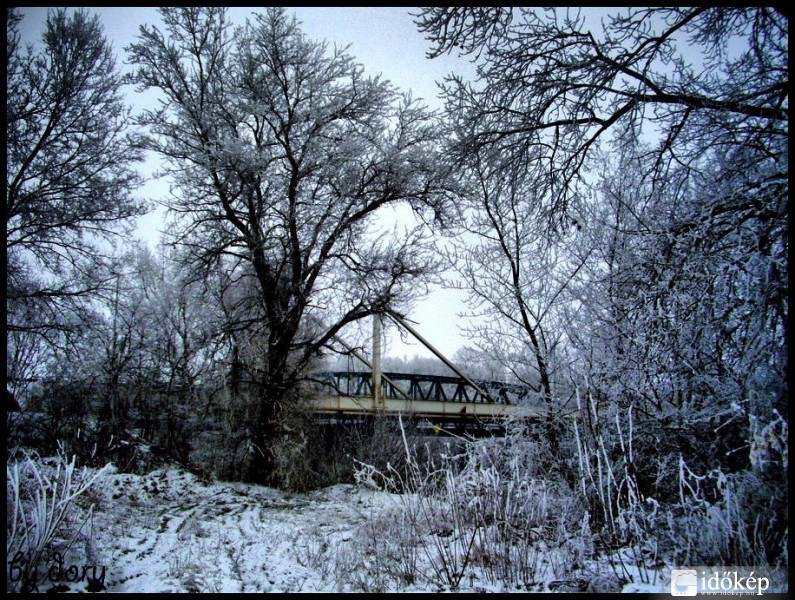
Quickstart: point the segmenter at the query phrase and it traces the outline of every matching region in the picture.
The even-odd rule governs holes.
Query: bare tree
[[[270,9],[230,35],[224,9],[161,9],[167,34],[154,27],[141,27],[140,41],[129,48],[131,61],[139,66],[133,80],[143,88],[156,88],[162,92],[163,108],[145,113],[140,121],[151,129],[148,145],[168,159],[177,192],[169,207],[179,216],[175,241],[190,249],[193,266],[206,269],[223,263],[236,278],[252,280],[248,326],[267,340],[261,376],[261,403],[253,443],[263,454],[251,477],[266,479],[274,462],[268,447],[279,434],[280,414],[293,401],[302,370],[345,325],[388,308],[397,308],[416,294],[436,271],[425,226],[401,232],[378,231],[377,213],[386,206],[407,202],[424,220],[441,215],[447,190],[438,143],[438,128],[428,113],[411,98],[399,95],[387,82],[365,76],[361,66],[342,50],[307,40],[283,10]]]
[[[140,179],[131,166],[141,157],[127,131],[128,112],[121,94],[121,80],[114,63],[114,56],[98,19],[79,9],[70,15],[62,8],[49,13],[41,45],[21,49],[18,25],[22,17],[15,9],[7,9],[7,293],[9,313],[7,331],[34,331],[55,343],[59,332],[77,326],[81,300],[102,286],[107,244],[119,238],[130,218],[144,212],[145,204],[132,195]]]
[[[216,351],[213,338],[218,336],[222,327],[220,312],[206,293],[204,282],[190,282],[180,271],[180,262],[163,251],[157,258],[145,245],[129,251],[124,257],[125,270],[119,273],[113,291],[105,301],[106,319],[93,332],[95,343],[101,354],[97,371],[102,402],[100,411],[108,431],[119,437],[132,430],[183,463],[188,462],[196,432],[213,428],[212,417],[208,412],[212,391],[212,360]]]
[[[545,204],[551,222],[562,224],[582,182],[590,157],[600,141],[617,140],[628,143],[642,135],[660,135],[647,167],[649,180],[664,186],[668,169],[677,164],[696,171],[703,167],[705,155],[715,151],[738,154],[744,147],[757,149],[732,167],[739,173],[764,161],[776,161],[776,169],[767,185],[785,185],[788,120],[788,42],[786,14],[768,7],[632,8],[621,15],[580,12],[569,9],[530,9],[454,7],[426,9],[418,18],[418,26],[436,46],[430,56],[457,51],[479,58],[477,86],[451,76],[444,86],[450,114],[454,116],[459,153],[463,155],[483,146],[498,148],[504,165],[542,162],[549,191]]]
[[[741,239],[745,228],[758,228],[774,281],[763,292],[786,330],[785,275],[781,265],[788,194],[787,16],[771,8],[691,8],[629,9],[622,15],[563,10],[458,7],[425,9],[416,22],[434,44],[431,56],[456,51],[476,57],[479,81],[470,84],[455,76],[448,79],[444,88],[454,137],[450,148],[473,175],[475,198],[482,204],[480,221],[472,222],[485,241],[490,239],[513,275],[532,269],[534,261],[554,244],[554,229],[564,232],[585,225],[585,206],[597,179],[587,176],[590,168],[604,164],[598,151],[601,141],[622,154],[624,167],[632,171],[639,194],[660,199],[676,216],[659,217],[644,225],[648,234],[666,235],[669,258],[673,249],[689,245],[712,253],[729,239]],[[518,239],[518,221],[551,224],[547,243],[527,252],[509,243]],[[512,188],[497,201],[497,186]],[[467,277],[473,290],[483,279]],[[516,192],[516,181],[533,187]],[[749,252],[754,247],[745,243],[737,247]],[[653,142],[638,145],[640,135]],[[639,209],[629,202],[626,212]],[[529,203],[532,213],[521,208]]]
[[[548,363],[558,343],[559,334],[555,334],[555,309],[571,277],[575,276],[582,264],[566,252],[565,238],[548,236],[541,207],[547,191],[532,169],[514,169],[508,172],[498,165],[499,159],[484,149],[461,162],[460,173],[469,190],[461,204],[464,235],[455,240],[451,260],[457,274],[458,285],[463,285],[469,292],[469,301],[477,318],[470,333],[491,356],[502,362],[515,378],[537,389],[545,403],[553,402],[553,366]]]
[[[549,412],[543,423],[544,433],[554,454],[559,448],[561,416],[567,414],[559,383],[565,364],[557,359],[564,330],[560,309],[570,300],[567,289],[582,267],[585,260],[569,252],[573,235],[551,234],[547,228],[542,206],[548,190],[539,179],[537,169],[516,167],[507,171],[487,147],[460,160],[459,173],[467,190],[461,201],[463,234],[452,241],[452,251],[448,253],[455,272],[454,284],[469,291],[468,300],[474,319],[468,329],[470,336],[480,349],[510,372],[513,378],[534,390],[530,397],[532,402],[544,406]]]
[[[496,273],[504,283],[541,278],[546,269],[557,273],[566,295],[525,286],[525,306],[546,298],[545,309],[527,313],[531,327],[524,330],[530,355],[544,349],[539,331],[566,331],[568,359],[588,366],[572,377],[588,377],[613,411],[633,407],[649,416],[648,459],[656,462],[654,437],[664,425],[671,455],[679,449],[705,469],[710,462],[734,469],[745,467],[751,420],[771,421],[773,409],[786,415],[787,314],[788,104],[788,39],[786,14],[766,7],[635,8],[612,14],[551,10],[457,7],[425,9],[417,22],[434,44],[431,55],[457,51],[474,57],[479,67],[475,83],[451,76],[444,85],[452,136],[450,151],[469,178],[474,212],[468,223],[480,240],[475,249],[491,248],[490,254],[469,256],[468,285],[509,325],[525,315],[509,293],[483,292]],[[719,425],[704,444],[694,441],[705,421]],[[534,231],[537,243],[516,244],[524,231]],[[548,321],[555,310],[565,310],[566,320]]]

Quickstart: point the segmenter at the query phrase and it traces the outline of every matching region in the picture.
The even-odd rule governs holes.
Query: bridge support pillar
[[[375,410],[380,410],[383,406],[384,399],[382,394],[381,385],[381,361],[382,349],[381,345],[382,337],[382,320],[380,315],[376,314],[373,317],[373,341],[372,364],[372,384],[374,407]]]

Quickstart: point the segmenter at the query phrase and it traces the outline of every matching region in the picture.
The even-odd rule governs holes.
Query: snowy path
[[[382,509],[390,504],[390,496],[343,485],[303,495],[285,494],[273,489],[236,483],[202,483],[193,475],[177,470],[159,470],[144,476],[114,474],[95,515],[93,529],[99,564],[107,567],[106,590],[113,592],[175,592],[180,591],[257,592],[334,590],[336,586],[327,551],[329,546],[350,543],[355,528],[365,522],[365,512]]]

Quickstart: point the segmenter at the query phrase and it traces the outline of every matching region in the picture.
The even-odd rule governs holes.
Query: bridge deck
[[[395,415],[399,414],[433,418],[442,418],[446,420],[485,419],[503,419],[520,413],[526,416],[540,416],[542,411],[535,411],[513,405],[473,402],[443,402],[432,400],[417,400],[386,398],[376,404],[372,396],[342,396],[329,395],[314,398],[310,404],[314,412],[352,414],[380,414]]]

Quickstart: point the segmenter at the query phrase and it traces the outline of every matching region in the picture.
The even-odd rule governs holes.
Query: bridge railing
[[[383,372],[381,384],[381,396],[390,399],[406,399],[428,401],[517,405],[533,395],[535,390],[527,386],[493,381],[476,381],[480,391],[459,377]],[[336,395],[347,396],[372,396],[372,372],[357,372],[340,371],[315,373],[315,381],[328,388]]]

